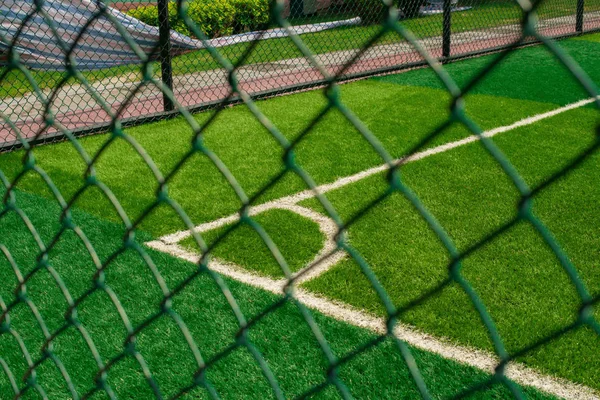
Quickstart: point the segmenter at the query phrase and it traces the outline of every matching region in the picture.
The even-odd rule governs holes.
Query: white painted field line
[[[407,325],[397,324],[394,332],[395,336],[413,346],[492,374],[499,361],[495,355],[476,349],[455,345],[449,342],[418,331]],[[540,373],[519,363],[513,362],[506,367],[506,376],[516,382],[566,399],[581,400],[600,400],[600,395],[590,388]],[[351,307],[316,296],[303,289],[296,289],[294,297],[307,306],[333,318],[380,333],[385,332],[385,321]],[[322,215],[304,207],[299,207],[297,203],[316,196],[315,192],[309,189],[292,195],[284,197],[250,208],[249,215],[256,215],[271,209],[286,209],[304,216],[316,222],[326,237],[325,248],[318,254],[322,256],[332,245],[332,222]],[[280,295],[286,283],[285,279],[273,279],[250,273],[237,265],[214,259],[208,265],[212,270],[242,283]],[[158,240],[145,243],[150,247],[194,263],[198,262],[200,256],[184,249],[178,243],[192,234],[188,231],[182,231],[164,236]],[[523,119],[512,124],[487,131],[481,135],[488,138],[523,127],[580,107],[593,103],[597,99],[592,98],[579,101],[554,110]],[[387,170],[388,165],[380,165],[317,187],[318,193],[324,193],[341,188]],[[460,147],[481,140],[480,136],[473,135],[467,138],[435,147],[396,161],[398,165],[416,161]],[[205,232],[238,221],[240,216],[237,213],[193,228],[200,233]],[[340,253],[328,259],[319,260],[319,255],[312,263],[323,263],[301,280],[314,278],[339,261]]]
[[[485,132],[481,135],[488,138],[526,126],[584,106],[593,103],[597,99],[589,98],[569,104],[565,106],[521,120],[509,125],[500,127]],[[481,140],[479,136],[473,135],[464,139],[444,144],[395,161],[398,164],[405,164],[416,161],[460,147]],[[252,207],[249,212],[251,216],[276,208],[280,208],[285,204],[289,205],[298,203],[316,196],[315,191],[308,189],[303,191]],[[320,193],[324,193],[341,188],[387,170],[388,166],[384,164],[352,175],[340,178],[334,182],[317,186],[316,190]],[[203,232],[236,222],[240,214],[236,213],[195,227],[196,232]],[[191,235],[190,230],[183,230],[178,232],[160,237],[163,242],[170,244],[177,243]]]
[[[449,342],[421,332],[407,325],[398,322],[394,330],[394,335],[412,346],[457,362],[492,374],[499,361],[495,355],[481,350],[453,344]],[[506,376],[521,385],[528,386],[553,395],[570,400],[600,400],[600,395],[589,388],[563,379],[541,374],[533,369],[519,363],[513,362],[508,365],[505,371]],[[368,314],[347,305],[322,298],[302,289],[296,289],[294,295],[296,299],[306,306],[320,312],[337,320],[381,334],[385,333],[385,320]],[[253,274],[234,264],[212,259],[208,265],[211,270],[242,283],[276,294],[281,295],[286,283],[285,279],[274,279]],[[167,244],[159,240],[146,243],[149,247],[196,264],[199,260],[199,255],[191,252],[176,244]]]
[[[456,345],[449,342],[421,332],[409,326],[398,323],[394,330],[394,336],[412,346],[457,362],[493,374],[495,368],[499,363],[499,359],[493,354],[469,347]],[[541,374],[535,370],[513,361],[506,367],[505,374],[508,378],[521,385],[532,387],[544,392],[569,400],[600,400],[600,395],[590,388],[563,379]],[[296,291],[295,297],[305,305],[335,319],[380,333],[385,333],[385,319],[374,317],[356,309],[321,298],[301,289]]]

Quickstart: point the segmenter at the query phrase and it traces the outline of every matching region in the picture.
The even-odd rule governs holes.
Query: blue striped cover
[[[89,25],[75,47],[73,55],[79,70],[93,70],[123,65],[140,63],[140,58],[127,42],[117,28],[119,24],[140,47],[142,51],[153,58],[157,58],[157,54],[151,54],[159,39],[159,33],[157,28],[147,25],[116,10],[102,5],[100,0],[44,0],[43,10],[47,15],[36,11],[35,0],[0,0],[0,64],[6,63],[6,54],[11,43],[15,44],[14,48],[19,55],[21,62],[31,68],[49,70],[64,70],[66,66],[66,49],[70,48],[75,41],[79,33],[94,16],[102,9],[106,9],[106,13],[100,14],[94,22]],[[171,43],[174,55],[187,51],[203,47],[201,42],[176,33],[171,32]],[[114,23],[106,14],[110,14],[118,23]],[[56,34],[48,23],[50,18]]]

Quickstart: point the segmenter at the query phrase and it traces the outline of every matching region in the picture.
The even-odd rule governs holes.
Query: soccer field
[[[0,398],[10,398],[25,386],[24,398],[132,398],[270,398],[274,397],[439,398],[598,398],[600,394],[600,331],[598,305],[600,290],[600,142],[598,102],[547,48],[537,45],[514,51],[472,88],[452,114],[451,95],[431,69],[421,69],[345,84],[330,92],[310,91],[225,109],[126,129],[124,135],[99,135],[61,143],[0,155],[0,194],[5,198],[0,220],[0,305],[9,317],[0,326]],[[600,33],[559,42],[593,82],[600,82]],[[443,66],[461,89],[498,55],[489,55]],[[293,153],[283,149],[293,142]]]

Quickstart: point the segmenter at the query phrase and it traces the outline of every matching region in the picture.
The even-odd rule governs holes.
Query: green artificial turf
[[[224,295],[211,278],[203,273],[172,298],[172,311],[182,318],[205,360],[214,360],[206,372],[206,378],[223,398],[271,398],[273,392],[246,347],[239,347],[221,359],[214,359],[234,343],[239,327]],[[263,356],[287,397],[295,397],[326,380],[327,361],[298,309],[289,303],[261,319],[248,330],[248,338]],[[93,346],[105,363],[119,355],[127,335],[123,323],[106,293],[97,289],[77,306],[77,317],[88,336],[87,343],[74,326],[62,331],[53,342],[52,353],[69,373],[74,388],[81,394],[93,388],[97,367],[88,346]],[[34,305],[47,331],[54,332],[62,326],[68,305],[50,272],[67,286],[71,298],[78,298],[92,288],[95,269],[87,249],[72,231],[65,231],[49,254],[48,264],[51,269],[38,271],[27,283],[27,300]],[[134,346],[150,370],[164,397],[170,397],[183,387],[192,383],[192,375],[198,368],[178,326],[166,313],[140,330]],[[376,393],[381,398],[419,398],[396,346],[388,340],[373,347],[339,368],[339,375],[355,397],[369,397]],[[132,326],[137,327],[159,310],[163,297],[156,280],[139,254],[130,248],[106,266],[104,282],[117,297]],[[418,366],[434,398],[448,398],[487,378],[484,373],[428,353],[412,349]],[[14,212],[2,216],[2,244],[10,251],[23,276],[32,272],[39,249],[30,232]],[[113,364],[107,375],[107,382],[119,399],[154,398],[136,359],[128,355]],[[102,263],[122,246],[123,227],[74,210],[73,221],[84,231]],[[60,208],[53,201],[16,191],[16,204],[31,220],[42,240],[48,244],[61,227],[59,223]],[[314,317],[334,353],[340,357],[374,338],[372,333],[314,313]],[[19,336],[35,361],[39,358],[44,336],[26,303],[20,303],[10,311],[10,326]],[[227,285],[244,315],[250,320],[278,300],[277,296],[227,280]],[[167,287],[174,288],[194,272],[196,266],[145,248],[146,255],[151,256]],[[36,368],[36,380],[50,399],[70,397],[67,387],[52,359],[47,359]],[[4,333],[0,338],[0,355],[18,378],[25,372],[26,363],[14,337]],[[3,255],[0,259],[0,296],[7,305],[15,300],[16,276]],[[489,390],[478,393],[478,398],[503,398],[508,396],[506,389],[496,385]],[[0,398],[12,397],[6,374],[0,373]],[[204,390],[198,388],[185,398],[209,398]],[[339,398],[339,394],[331,387],[317,398]],[[546,399],[552,398],[526,388],[529,398]],[[149,237],[138,233],[136,240],[140,245]],[[92,398],[108,398],[101,391]],[[37,398],[31,390],[24,398]]]
[[[465,260],[463,274],[482,297],[510,351],[514,351],[573,321],[580,304],[557,261],[529,226],[521,223]],[[404,178],[436,216],[462,250],[481,239],[515,214],[518,196],[505,175],[478,144],[471,145],[410,164],[401,169]],[[349,241],[366,259],[397,306],[414,299],[447,277],[448,257],[440,243],[398,193],[371,210],[350,228]],[[448,117],[449,96],[419,71],[396,77],[352,83],[341,87],[341,99],[369,128],[393,157],[401,157]],[[564,71],[557,64],[531,62],[542,55],[537,47],[519,50],[474,93],[465,98],[467,114],[484,129],[500,127],[587,96],[576,86],[566,82]],[[600,250],[598,238],[598,158],[597,154],[573,174],[536,196],[535,210],[564,247],[594,295],[600,291],[594,257]],[[535,186],[576,156],[592,140],[598,113],[589,106],[501,135],[495,139],[527,182]],[[223,111],[203,134],[203,144],[221,158],[247,193],[252,196],[282,171],[283,150],[245,107],[233,107]],[[320,185],[382,163],[382,159],[337,110],[320,121],[296,149],[296,160]],[[241,203],[227,182],[206,157],[196,153],[169,183],[168,193],[198,225],[238,211]],[[116,138],[94,165],[99,179],[109,187],[132,220],[137,219],[156,199],[157,182],[146,163],[125,140]],[[320,380],[324,366],[314,375],[306,365],[318,363],[319,350],[309,353],[311,333],[281,332],[299,326],[300,316],[286,309],[255,337],[273,356],[268,360],[285,379],[285,391],[296,395]],[[431,334],[490,350],[488,335],[462,290],[450,284],[438,294],[400,318]],[[582,328],[520,358],[531,366],[599,389],[599,337]],[[180,313],[195,326],[196,338],[211,358],[235,332],[235,324],[211,317],[228,308],[208,279],[184,289]],[[163,295],[137,254],[129,251],[118,257],[106,274],[135,325],[157,309]],[[180,357],[185,346],[174,324],[163,316],[139,337],[139,345],[169,393],[188,379],[192,361]],[[90,187],[74,204],[80,223],[103,260],[120,244],[124,231],[114,207],[97,188]],[[184,120],[176,119],[126,130],[144,148],[164,175],[169,173],[190,147],[193,132]],[[312,291],[380,315],[383,311],[369,284],[352,261],[348,259],[305,286]],[[318,251],[322,238],[314,224],[283,212],[271,212],[258,217],[297,270]],[[321,92],[308,92],[257,103],[257,107],[291,140],[297,136],[326,104]],[[69,142],[34,149],[35,158],[67,201],[84,185],[85,165]],[[395,376],[389,369],[392,358],[371,359],[367,351],[347,373],[354,390],[365,397],[385,386],[385,397],[395,398],[407,392],[406,371]],[[230,396],[256,396],[269,390],[245,351],[236,351],[215,366],[214,378]],[[95,271],[85,248],[68,232],[50,257],[74,297],[83,293]],[[97,294],[82,304],[81,314],[108,358],[121,348],[125,333],[105,295]],[[214,255],[274,277],[278,269],[261,246],[252,230],[243,228],[233,233]],[[45,239],[56,230],[57,211],[47,203],[53,197],[42,180],[31,171],[18,181],[19,198]],[[388,187],[380,175],[327,194],[344,220]],[[139,227],[138,243],[185,228],[173,210],[163,204],[146,216]],[[67,305],[47,274],[27,285],[56,329]],[[35,244],[11,216],[0,221],[10,233],[5,240],[20,264],[29,269],[35,264]],[[439,361],[453,371],[446,380],[444,366],[423,368],[443,398],[464,388],[475,378],[471,369],[456,378],[457,364]],[[73,328],[59,347],[72,367],[82,370],[81,385],[88,387],[94,368]],[[170,287],[182,281],[194,266],[148,250]],[[117,364],[111,382],[123,393],[134,393],[144,387],[131,359]],[[569,40],[563,44],[596,80],[596,44]],[[331,342],[343,341],[342,353],[367,340],[368,333],[331,321]],[[250,314],[256,314],[276,298],[232,282],[233,294],[243,296]],[[289,173],[255,202],[262,202],[305,189],[304,183]],[[11,181],[22,169],[22,151],[0,155],[0,169]],[[482,67],[480,58],[450,65],[452,75],[462,82]],[[426,145],[430,147],[470,135],[464,127],[454,126]],[[21,305],[23,330],[38,349],[41,339],[26,308]],[[111,136],[101,135],[78,140],[93,155]],[[49,390],[65,394],[54,371]],[[14,296],[14,286],[2,286],[5,303]],[[202,234],[210,243],[223,230]],[[5,352],[18,358],[19,351],[13,343]],[[346,330],[366,335],[354,341]],[[373,357],[392,351],[385,344]],[[13,276],[2,258],[4,276]],[[299,242],[306,247],[301,254],[293,249]],[[210,114],[199,114],[198,121],[206,121]],[[504,397],[504,393],[487,393],[492,397]],[[305,203],[320,210],[314,200]],[[533,80],[525,86],[522,76]]]
[[[548,247],[530,225],[521,223],[465,259],[463,274],[477,291],[490,312],[509,351],[514,352],[575,321],[581,304],[565,273]],[[466,250],[517,215],[518,192],[493,159],[478,145],[474,144],[407,165],[401,170],[404,179],[452,237],[459,249]],[[349,230],[350,242],[367,261],[398,308],[417,299],[448,278],[449,255],[425,222],[402,196],[397,194],[371,210]],[[566,178],[536,196],[534,210],[548,226],[576,266],[584,282],[594,295],[600,294],[600,277],[595,256],[600,250],[600,240],[595,231],[599,225],[600,183],[595,172],[600,168],[600,157],[596,155]],[[598,122],[597,110],[580,109],[498,136],[495,140],[528,183],[534,188],[578,155],[594,140],[594,129]],[[404,320],[438,336],[450,337],[462,343],[492,349],[488,334],[464,292],[455,284],[451,284],[419,306],[404,315]],[[583,328],[528,355],[524,360],[536,368],[597,388],[600,381],[600,337]],[[319,278],[306,284],[306,288],[379,314],[385,312],[375,292],[354,261],[347,259]],[[328,194],[333,206],[347,220],[388,188],[382,177],[378,176]],[[317,207],[316,199],[306,203]]]
[[[296,272],[313,260],[323,246],[325,238],[315,223],[299,215],[286,210],[280,210],[274,209],[258,215],[255,220],[264,230],[276,246],[285,260],[290,271]],[[238,264],[251,271],[274,277],[284,277],[281,267],[261,237],[254,228],[246,224],[236,225],[231,234],[226,232],[235,226],[231,225],[203,233],[202,237],[208,246],[214,245],[215,241],[223,236],[226,237],[213,248],[213,256]],[[199,248],[195,238],[191,237],[180,242],[183,247],[199,253]]]
[[[368,81],[342,86],[342,100],[375,134],[393,156],[400,157],[448,117],[449,98],[441,90],[403,87],[397,85]],[[234,107],[223,112],[204,133],[204,142],[229,168],[248,195],[254,195],[282,170],[282,150],[246,108]],[[382,163],[381,157],[371,150],[365,140],[339,112],[333,110],[296,148],[296,160],[319,185]],[[199,154],[193,156],[169,183],[169,193],[184,209],[196,225],[237,211],[241,204],[231,187],[207,158]],[[150,170],[130,145],[118,138],[99,159],[95,167],[99,178],[110,187],[131,219],[136,219],[155,199],[157,184]],[[149,154],[163,174],[167,174],[190,148],[192,131],[186,121],[178,119],[126,130]],[[296,136],[326,104],[321,92],[310,92],[259,103],[260,110],[290,139]],[[552,109],[554,105],[477,95],[467,104],[468,113],[486,129],[509,124],[525,117]],[[70,198],[82,185],[85,165],[70,144],[35,149],[36,158],[66,198]],[[157,236],[184,229],[184,225],[169,207],[160,206],[142,224],[142,228]],[[119,217],[103,195],[91,187],[77,202],[77,206],[102,217],[118,221]],[[306,185],[296,175],[289,174],[256,201],[261,202],[305,189]],[[21,151],[0,156],[0,169],[11,178],[20,170]],[[103,135],[79,140],[89,154],[94,154],[110,137]],[[463,138],[470,133],[464,128],[455,127],[430,145]],[[18,186],[25,190],[40,193],[40,181],[25,176]],[[200,114],[197,119],[205,121],[209,114]]]
[[[551,52],[542,46],[534,46],[511,54],[476,86],[471,92],[481,94],[492,94],[498,96],[559,104],[564,105],[578,100],[588,95],[581,86]],[[600,50],[600,43],[594,43],[594,36],[587,35],[577,39],[560,42],[560,47],[564,49],[595,82],[600,82],[600,71],[597,67],[598,63],[597,55]],[[499,55],[492,55],[472,60],[468,62],[460,62],[447,65],[445,69],[461,88],[463,87]],[[439,78],[429,69],[419,69],[402,74],[392,75],[375,79],[387,82],[405,85],[438,88],[443,88]],[[506,82],[509,78],[513,82]]]

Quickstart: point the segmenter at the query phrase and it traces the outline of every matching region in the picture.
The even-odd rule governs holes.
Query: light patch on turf
[[[251,273],[240,266],[213,258],[207,263],[210,269],[235,280],[280,295],[290,286],[316,278],[331,268],[346,256],[336,245],[335,239],[339,229],[336,223],[330,218],[309,208],[298,206],[300,202],[357,182],[379,173],[389,170],[390,165],[383,164],[314,188],[251,207],[248,212],[251,217],[272,209],[282,209],[296,213],[315,222],[326,238],[322,249],[312,261],[301,270],[289,277],[281,279],[274,279]],[[456,345],[423,333],[403,324],[396,324],[393,332],[395,336],[413,346],[493,374],[500,361],[495,355],[476,349]],[[521,364],[513,362],[505,368],[505,375],[514,381],[566,399],[600,399],[600,395],[590,388],[561,379],[542,374]],[[452,150],[477,141],[511,131],[599,101],[600,97],[586,99],[500,127],[456,141],[448,143],[396,160],[394,165],[402,165]],[[294,288],[294,297],[307,306],[339,320],[381,333],[386,333],[386,321],[382,318],[377,318],[348,306],[316,296],[303,289]],[[200,262],[200,256],[185,249],[178,243],[192,235],[192,231],[186,230],[163,236],[157,240],[145,243],[150,247],[157,250],[194,263]],[[195,227],[194,231],[202,233],[236,222],[241,218],[237,213]]]
[[[582,100],[550,111],[526,118],[509,125],[495,128],[478,135],[472,135],[463,139],[445,144],[396,160],[395,165],[402,165],[416,161],[460,147],[481,140],[481,137],[490,138],[502,133],[508,132],[521,127],[527,126],[563,113],[572,110],[591,104],[598,100],[592,98]],[[328,192],[335,190],[390,169],[389,164],[383,164],[337,180],[331,183],[318,186],[313,189],[309,189],[255,206],[250,208],[249,214],[253,216],[272,209],[286,209],[295,212],[290,206]],[[204,232],[237,222],[240,218],[239,212],[198,226],[193,229],[199,233]],[[193,235],[190,230],[185,230],[164,236],[159,239],[167,244],[177,243]],[[319,223],[315,218],[315,222]]]
[[[584,41],[586,41],[600,43],[600,33],[596,33],[592,34],[584,35],[572,38],[571,40]]]

